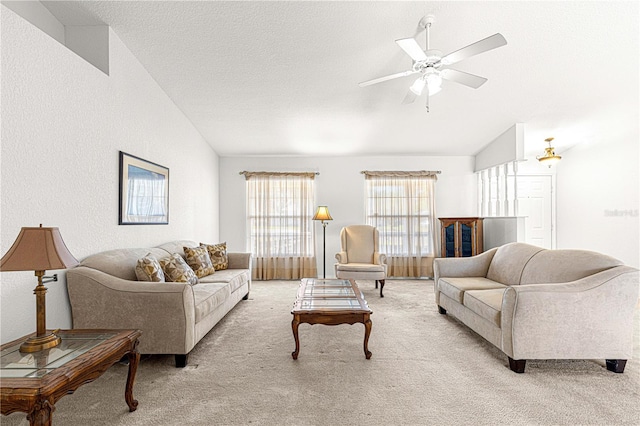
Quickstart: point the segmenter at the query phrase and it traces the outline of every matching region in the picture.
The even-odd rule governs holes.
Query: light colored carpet
[[[436,309],[431,281],[387,280],[384,299],[379,297],[371,282],[359,283],[372,310],[373,325],[369,348],[373,353],[371,360],[366,360],[362,348],[364,329],[362,325],[327,326],[302,324],[300,328],[301,352],[297,362],[291,358],[294,342],[291,330],[291,310],[298,284],[290,281],[255,282],[249,300],[240,302],[195,348],[185,369],[175,369],[173,356],[142,356],[133,395],[140,401],[137,412],[129,413],[123,397],[127,366],[116,364],[100,378],[59,401],[53,419],[55,425],[415,425],[601,425],[640,424],[640,348],[637,328],[635,332],[635,358],[628,361],[624,375],[605,370],[604,360],[565,361],[528,361],[525,374],[516,374],[509,370],[506,356],[451,317],[439,315]],[[2,425],[27,425],[23,413],[0,418]]]

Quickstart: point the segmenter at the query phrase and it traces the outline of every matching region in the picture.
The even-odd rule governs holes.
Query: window
[[[293,173],[245,172],[247,187],[247,245],[253,256],[253,274],[255,279],[294,279],[317,275],[315,255],[314,229],[312,219],[314,211],[314,173]]]
[[[436,227],[434,189],[436,178],[436,172],[364,172],[366,180],[366,222],[378,229],[380,236],[380,250],[387,255],[388,276],[407,277],[432,276],[432,259],[436,253]]]

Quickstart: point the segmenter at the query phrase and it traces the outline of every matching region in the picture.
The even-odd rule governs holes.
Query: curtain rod
[[[385,173],[392,174],[409,174],[413,173],[430,174],[441,174],[441,170],[431,171],[427,171],[423,170],[417,171],[365,171],[367,170],[359,172],[362,174],[372,173],[377,173],[381,174]]]
[[[261,173],[268,174],[303,174],[312,173],[319,176],[320,172],[262,172],[256,172],[246,171],[242,171],[238,173],[241,175],[245,175],[249,173]]]

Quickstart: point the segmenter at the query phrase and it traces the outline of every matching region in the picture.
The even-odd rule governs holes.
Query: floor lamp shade
[[[0,260],[0,271],[34,271],[39,283],[34,290],[36,297],[36,316],[37,328],[36,335],[27,339],[20,347],[20,352],[37,352],[57,346],[61,340],[54,332],[46,332],[46,302],[45,297],[47,289],[43,283],[57,280],[57,275],[50,277],[44,277],[46,270],[64,269],[75,266],[79,263],[67,248],[57,228],[43,228],[41,224],[40,227],[23,227],[15,242],[6,254]],[[44,282],[43,277],[48,279]]]
[[[313,220],[319,220],[325,222],[323,221],[333,220],[328,210],[328,206],[318,206],[318,207],[315,214],[313,218]]]

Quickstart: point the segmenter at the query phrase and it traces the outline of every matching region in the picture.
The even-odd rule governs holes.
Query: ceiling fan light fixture
[[[429,95],[434,95],[439,92],[440,92],[442,83],[442,79],[439,72],[435,71],[426,75],[427,84],[428,84]]]
[[[545,152],[543,156],[537,156],[538,161],[544,164],[548,165],[549,169],[553,165],[557,163],[561,160],[561,156],[555,155],[554,149],[551,145],[551,141],[555,138],[551,137],[544,140],[548,143],[548,147],[545,148]]]
[[[424,76],[422,76],[416,80],[410,88],[411,91],[415,94],[419,96],[421,95],[427,82]]]

